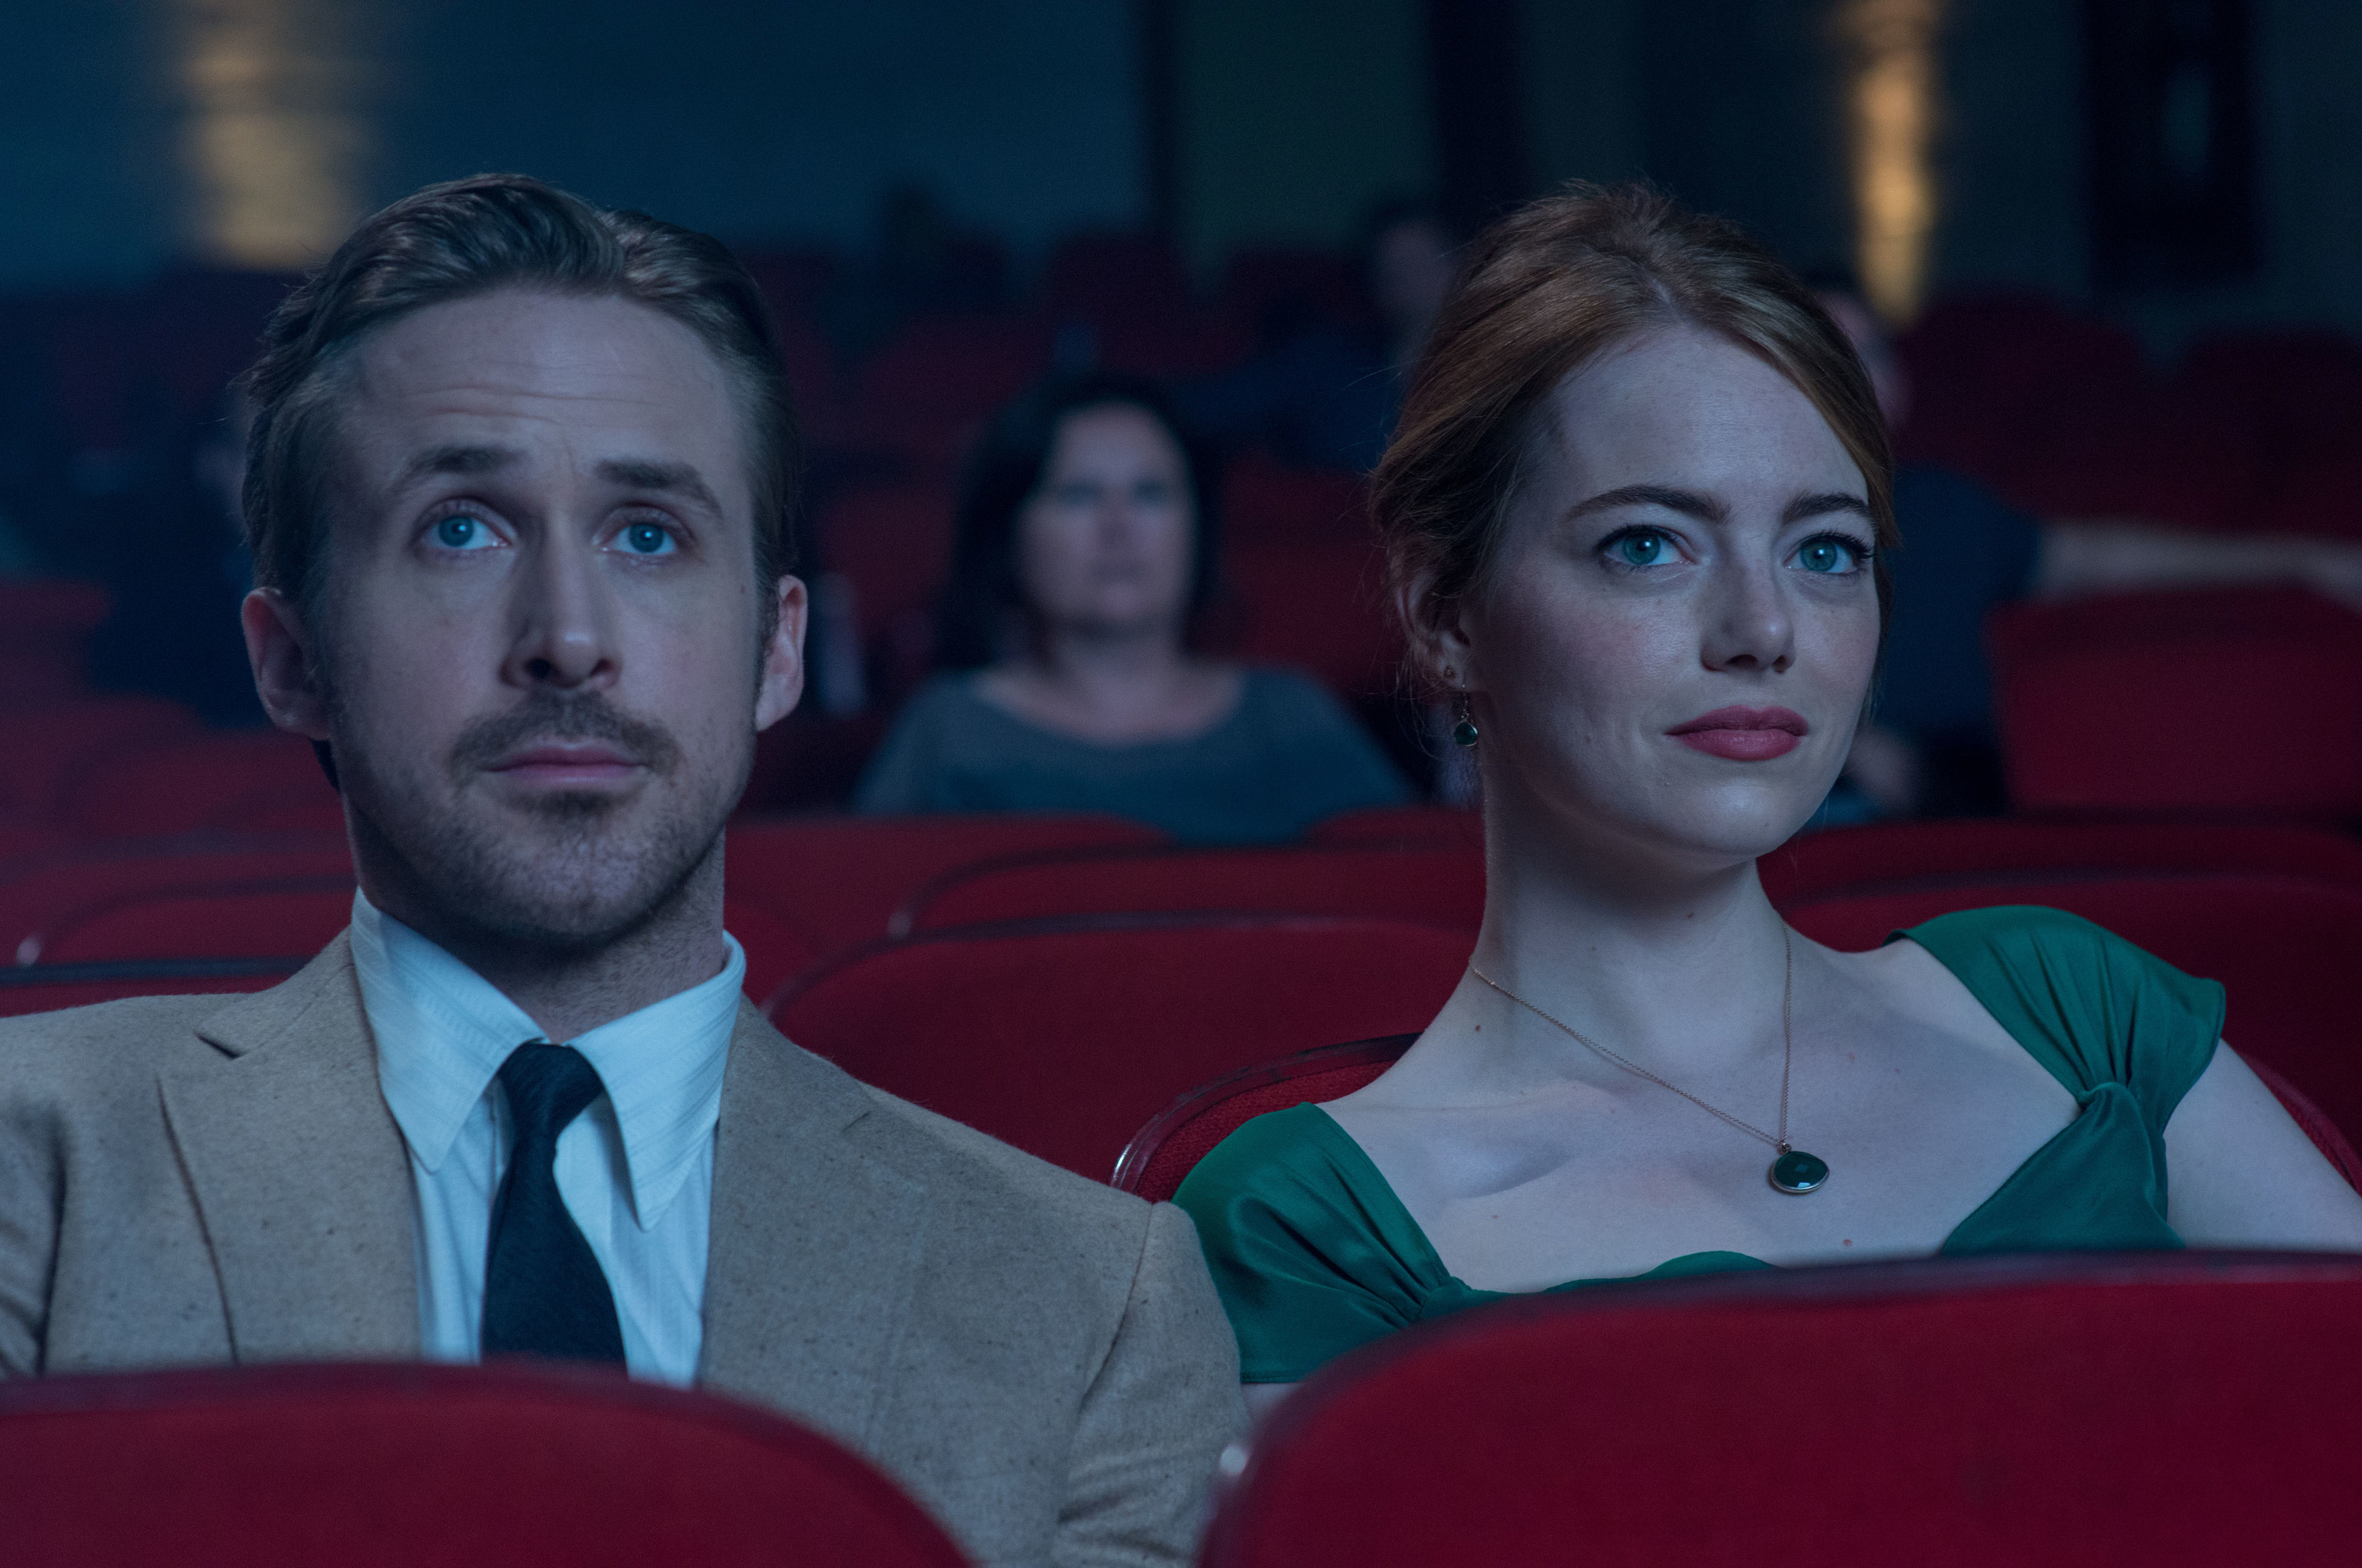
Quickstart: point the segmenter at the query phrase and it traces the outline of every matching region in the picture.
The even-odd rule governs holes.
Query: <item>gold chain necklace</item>
[[[1485,984],[1555,1027],[1613,1065],[1683,1098],[1728,1125],[1772,1145],[1778,1153],[1767,1174],[1771,1187],[1786,1195],[1804,1196],[1819,1190],[1828,1179],[1828,1164],[1812,1154],[1793,1148],[1787,1138],[1790,1074],[1793,1063],[1793,941],[1783,922],[1783,1065],[1777,1134],[1768,1133],[1716,1107],[1591,1039],[1495,981],[1471,962],[1468,971]]]

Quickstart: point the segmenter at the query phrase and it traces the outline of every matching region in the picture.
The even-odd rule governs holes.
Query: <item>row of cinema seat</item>
[[[2352,1456],[2362,1450],[2362,1261],[2342,1256],[2178,1253],[1987,1258],[1640,1282],[1498,1304],[1401,1331],[1324,1367],[1230,1455],[1201,1568],[1431,1568],[1566,1562],[1612,1568],[1747,1562],[1786,1553],[1832,1567],[2189,1567],[2344,1561],[2362,1528]],[[710,1568],[960,1568],[961,1551],[889,1479],[818,1433],[754,1408],[592,1371],[513,1365],[292,1367],[70,1377],[0,1387],[0,1541],[22,1568],[296,1568],[296,1564],[497,1562],[521,1568],[696,1562]]]
[[[1326,825],[1304,846],[1185,850],[1115,819],[1032,817],[747,821],[731,831],[725,918],[748,952],[748,992],[789,1035],[865,1078],[1096,1179],[1107,1179],[1142,1129],[1204,1086],[1319,1049],[1368,1041],[1349,1062],[1316,1056],[1286,1072],[1320,1073],[1329,1095],[1375,1074],[1458,982],[1483,908],[1485,868],[1471,814],[1428,809],[1356,814]],[[2350,955],[2362,946],[2362,841],[2307,826],[2044,823],[2000,820],[1847,829],[1802,837],[1763,863],[1774,900],[1806,935],[1851,950],[1948,910],[2003,903],[2043,903],[2088,916],[2190,971],[2224,980],[2234,999],[2227,1031],[2343,1165],[2333,1129],[2362,1129],[2362,1064],[2345,1026]],[[341,844],[330,836],[198,838],[38,858],[0,881],[0,1013],[20,1013],[125,994],[258,988],[288,972],[345,923],[353,882]]]

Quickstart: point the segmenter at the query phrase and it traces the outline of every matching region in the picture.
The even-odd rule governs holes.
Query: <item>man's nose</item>
[[[515,576],[510,613],[516,627],[502,677],[517,686],[548,686],[565,690],[609,684],[617,673],[612,604],[599,570],[596,548],[590,545],[553,532],[528,547],[523,568]]]
[[[1730,561],[1718,569],[1707,596],[1700,657],[1708,668],[1721,670],[1784,672],[1794,657],[1794,624],[1775,566],[1766,563],[1739,564]]]

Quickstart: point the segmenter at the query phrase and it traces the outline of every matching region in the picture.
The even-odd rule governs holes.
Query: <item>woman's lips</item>
[[[1748,761],[1768,760],[1792,752],[1810,730],[1805,719],[1792,711],[1778,707],[1759,708],[1730,706],[1703,714],[1665,733],[1697,751],[1732,760]]]

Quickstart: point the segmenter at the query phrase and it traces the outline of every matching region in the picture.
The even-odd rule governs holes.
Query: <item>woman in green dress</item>
[[[1754,863],[1804,824],[1835,779],[1871,692],[1882,639],[1884,551],[1895,546],[1885,431],[1858,359],[1799,280],[1737,230],[1641,188],[1584,189],[1532,204],[1480,238],[1418,369],[1376,484],[1396,602],[1423,674],[1455,702],[1482,778],[1488,875],[1486,912],[1469,970],[1436,1020],[1393,1068],[1353,1095],[1253,1120],[1209,1155],[1182,1187],[1240,1339],[1251,1405],[1262,1408],[1327,1359],[1396,1328],[1487,1298],[1643,1275],[2006,1250],[2230,1246],[2362,1250],[2362,1204],[2221,1037],[2224,992],[2058,911],[1994,909],[1934,920],[1869,953],[1838,953],[1792,933],[1766,898]]]

